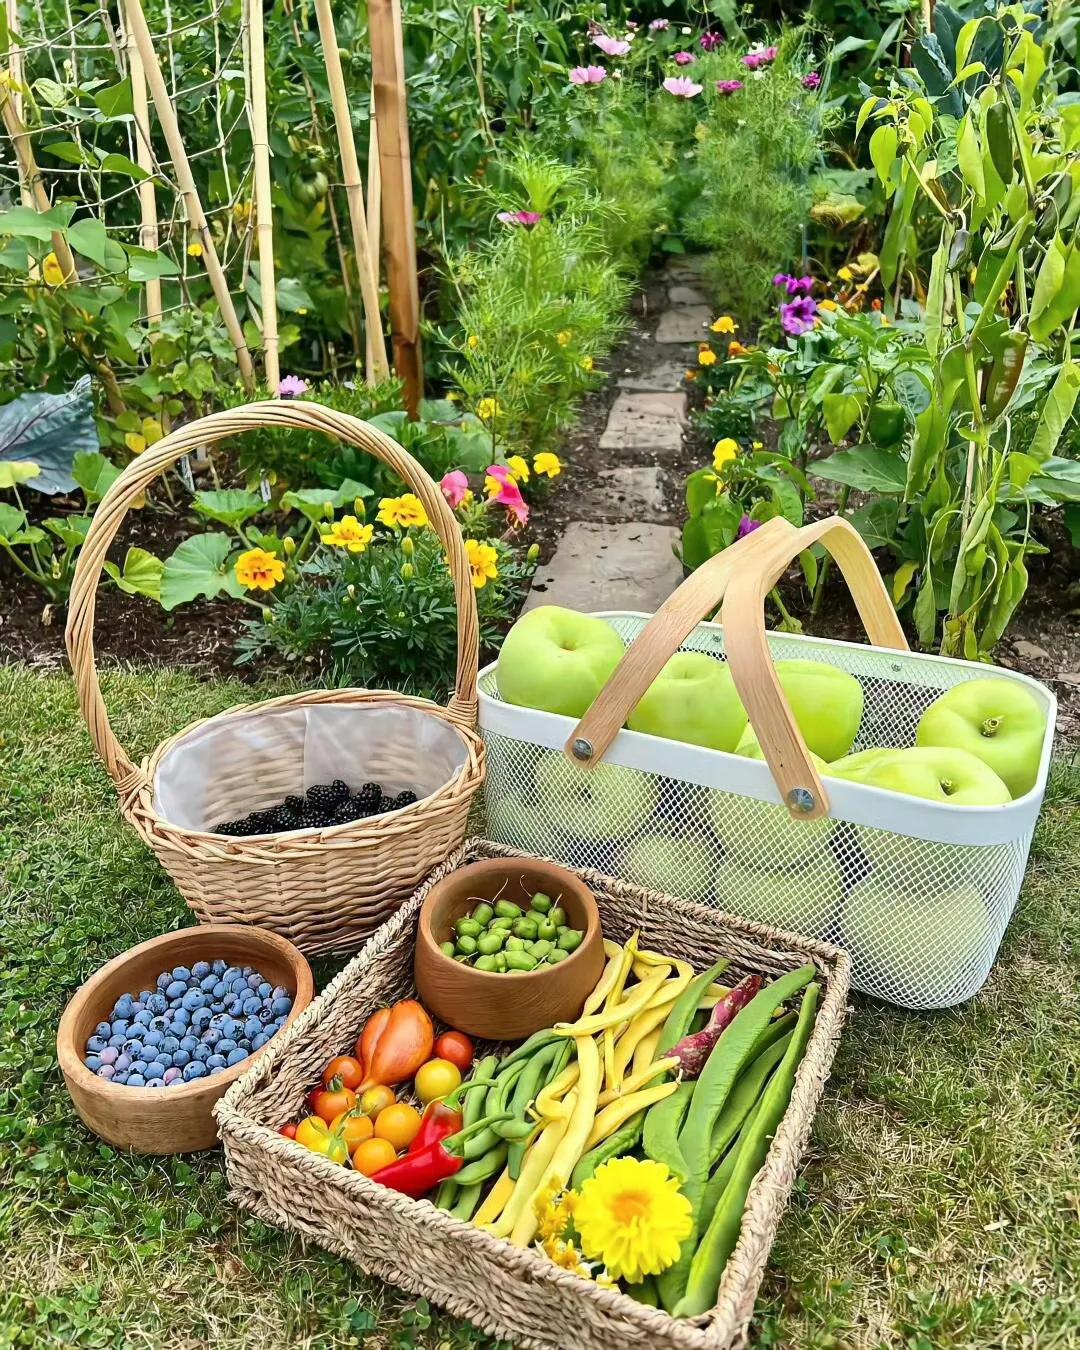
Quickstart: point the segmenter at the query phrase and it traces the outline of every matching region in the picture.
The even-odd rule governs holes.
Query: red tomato
[[[341,1085],[350,1090],[355,1090],[363,1079],[363,1069],[359,1060],[349,1055],[344,1055],[333,1058],[327,1065],[322,1074],[322,1083],[327,1086],[336,1078],[340,1079]]]
[[[292,1139],[296,1139],[297,1127],[295,1123],[289,1123],[279,1128],[279,1134],[286,1138]]]
[[[353,1109],[357,1102],[356,1094],[350,1089],[337,1085],[332,1087],[315,1090],[309,1097],[311,1108],[314,1114],[329,1124],[338,1116]]]
[[[468,1036],[458,1031],[450,1031],[439,1036],[434,1043],[432,1057],[448,1060],[464,1073],[471,1066],[474,1056],[474,1044]]]

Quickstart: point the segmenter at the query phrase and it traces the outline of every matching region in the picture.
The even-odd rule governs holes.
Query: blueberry
[[[199,987],[202,991],[212,995],[219,982],[217,976],[210,974],[203,977],[199,982]]]
[[[120,1050],[126,1043],[127,1037],[123,1035],[114,1035],[108,1038],[107,1046]]]
[[[117,1000],[113,1010],[114,1016],[122,1018],[129,1018],[132,1014],[132,1007],[134,1000],[130,994],[124,994]]]
[[[140,999],[132,1002],[128,1015],[133,1016],[138,1013],[145,1010],[145,1002]]]
[[[241,969],[234,966],[229,966],[223,973],[223,977],[227,983],[234,979],[237,976],[242,974]]]
[[[213,1000],[209,1005],[210,1013],[217,1014],[225,1012],[225,1005],[223,1001],[219,1000]]]
[[[225,1001],[224,1008],[230,1016],[238,1017],[242,1016],[243,1000],[236,996],[233,996]]]
[[[224,974],[227,968],[227,963],[221,959],[217,959],[212,964],[211,968],[214,973],[220,976]]]
[[[211,1076],[224,1072],[227,1066],[223,1063],[222,1064],[214,1066],[210,1071]]]
[[[184,996],[182,1002],[182,1006],[189,1011],[192,1012],[203,1008],[207,1000],[202,992],[198,990],[189,990]]]
[[[145,1086],[145,1078],[140,1074],[133,1071],[128,1075],[127,1082],[127,1086],[140,1087]]]
[[[127,1071],[118,1071],[114,1073],[113,1077],[110,1081],[118,1085],[127,1085],[129,1078]]]
[[[259,1049],[264,1045],[268,1043],[271,1038],[266,1032],[260,1031],[257,1035],[251,1038],[251,1050],[255,1051]]]
[[[245,1022],[243,1026],[243,1033],[244,1037],[251,1039],[260,1034],[263,1028],[263,1024],[258,1017],[250,1017]]]
[[[139,1059],[132,1064],[132,1073],[137,1074],[144,1078],[147,1076],[147,1071],[149,1067],[149,1062]]]
[[[157,1062],[167,1068],[171,1066],[173,1061],[173,1058],[171,1053],[163,1051],[159,1051],[156,1056]]]
[[[245,978],[249,976],[255,972],[254,967],[250,965],[247,965],[242,968],[242,973]]]
[[[181,1007],[174,1010],[172,1014],[173,1023],[182,1025],[186,1027],[190,1024],[192,1015],[187,1009]]]
[[[208,1060],[212,1052],[211,1047],[204,1044],[199,1044],[192,1053],[192,1057],[193,1061],[203,1063]]]
[[[171,973],[167,971],[159,974],[156,980],[156,985],[158,990],[163,990],[171,980]]]
[[[225,1068],[227,1065],[226,1059],[222,1056],[218,1054],[213,1054],[207,1059],[206,1063],[208,1068],[211,1072]]]
[[[221,1030],[228,1019],[228,1014],[222,1013],[215,1013],[210,1018],[207,1029]]]
[[[169,1024],[165,1035],[181,1039],[187,1034],[189,1029],[187,1025],[174,1021]]]
[[[241,1037],[237,1043],[239,1048],[244,1050],[249,1053],[251,1052],[252,1046],[251,1038]]]
[[[272,991],[272,998],[289,997],[289,992],[285,987],[277,986]]]
[[[129,1019],[125,1018],[115,1018],[111,1024],[111,1030],[114,1035],[125,1035],[130,1025]]]
[[[189,980],[193,972],[187,966],[180,965],[174,967],[171,973],[173,981],[185,981]]]
[[[292,1009],[293,1001],[291,997],[275,997],[271,1004],[271,1009],[276,1017],[288,1016]]]
[[[198,1044],[198,1038],[189,1033],[180,1040],[180,1049],[189,1053],[193,1052]]]
[[[192,1013],[190,1025],[193,1032],[197,1034],[205,1030],[209,1024],[213,1014],[209,1008],[201,1008]]]
[[[191,974],[199,979],[211,974],[211,967],[209,963],[205,961],[194,962],[191,968]]]
[[[164,1033],[159,1030],[151,1029],[146,1032],[144,1039],[144,1044],[155,1049],[161,1046],[164,1040]]]
[[[112,1032],[111,1023],[107,1021],[101,1021],[95,1028],[95,1034],[101,1038],[107,1041]]]
[[[127,1044],[133,1043],[141,1043],[146,1033],[147,1028],[135,1022],[129,1029],[127,1037]]]
[[[257,1017],[261,1024],[265,1026],[274,1022],[275,1016],[269,1005],[264,1005],[260,1010]]]
[[[114,1068],[119,1072],[125,1072],[130,1069],[133,1062],[132,1056],[124,1050],[118,1056],[114,1064]]]
[[[217,1043],[215,1047],[216,1053],[227,1057],[231,1052],[237,1048],[236,1042],[234,1039],[222,1037]]]
[[[100,1052],[98,1057],[102,1064],[114,1066],[119,1056],[119,1051],[112,1047],[107,1047]]]
[[[163,1077],[157,1077],[147,1081],[145,1085],[148,1088],[156,1089],[165,1087],[166,1085]]]
[[[185,1082],[190,1082],[207,1075],[208,1071],[205,1064],[197,1060],[193,1060],[192,1062],[185,1066],[182,1072],[182,1077]]]
[[[184,981],[174,980],[166,987],[165,994],[170,999],[181,998],[187,991],[187,985]]]
[[[163,1081],[168,1085],[174,1082],[182,1079],[182,1069],[178,1067],[171,1067],[166,1070]]]
[[[161,1043],[161,1049],[171,1054],[178,1048],[180,1043],[179,1038],[170,1034],[166,1034]]]
[[[280,1014],[275,1020],[273,1024],[272,1024],[275,1030],[280,1030],[285,1026],[288,1019],[286,1014]]]
[[[147,1005],[150,1012],[159,1016],[167,1012],[169,1008],[169,1004],[168,1000],[163,993],[157,993],[151,997]]]
[[[154,1017],[149,1025],[150,1030],[165,1034],[171,1025],[171,1017],[167,1015],[159,1015]]]
[[[144,1027],[148,1027],[152,1021],[154,1014],[147,1009],[141,1009],[135,1016],[134,1020],[136,1024]]]
[[[98,1054],[107,1047],[107,1041],[100,1036],[94,1035],[88,1039],[86,1048],[90,1053]]]
[[[256,992],[260,998],[265,999],[272,996],[272,989],[268,981],[262,980],[258,986]]]
[[[172,1062],[175,1067],[181,1068],[187,1065],[191,1060],[191,1054],[187,1051],[183,1049],[177,1049],[172,1056]]]
[[[257,1015],[263,1005],[260,999],[256,996],[252,995],[244,1000],[242,1006],[242,1011],[245,1016],[252,1015]]]
[[[235,1047],[227,1056],[227,1063],[230,1067],[236,1064],[240,1063],[248,1057],[248,1051],[240,1047]]]
[[[85,1057],[84,1062],[85,1066],[93,1072],[96,1073],[98,1069],[102,1066],[102,1062],[97,1055],[90,1054]]]
[[[254,992],[257,990],[262,981],[262,977],[258,973],[254,973],[249,975],[246,982],[248,988]]]
[[[216,981],[211,991],[212,998],[217,1001],[223,1001],[229,991],[223,980],[216,978]]]
[[[102,1064],[96,1072],[98,1076],[106,1080],[112,1079],[115,1072],[113,1065],[109,1064]]]
[[[154,991],[145,988],[144,990],[140,991],[138,997],[139,1001],[146,1005],[152,996]]]
[[[137,1061],[142,1057],[143,1049],[141,1042],[129,1039],[125,1044],[121,1052],[128,1056],[133,1061]]]

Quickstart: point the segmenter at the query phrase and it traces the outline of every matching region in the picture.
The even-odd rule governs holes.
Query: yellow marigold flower
[[[355,515],[346,515],[334,523],[322,537],[322,541],[329,546],[346,549],[352,553],[360,553],[366,550],[371,542],[374,532],[373,526],[361,523]]]
[[[470,350],[474,350],[480,346],[480,338],[474,334],[470,334],[467,339],[467,346]]]
[[[751,447],[754,451],[760,451],[764,449],[764,443],[759,440],[753,440]]]
[[[491,421],[501,414],[502,410],[496,398],[486,397],[480,400],[477,409],[477,415],[483,421]]]
[[[235,565],[235,572],[237,579],[245,588],[269,591],[285,578],[285,563],[263,548],[253,548],[241,554],[237,559]]]
[[[65,279],[65,274],[55,252],[50,252],[42,262],[42,276],[47,285],[54,287],[63,286]]]
[[[700,350],[698,360],[700,366],[708,367],[716,363],[717,359],[715,352],[708,348]]]
[[[838,310],[838,306],[835,301],[828,299],[824,299],[818,302],[818,309],[828,312],[834,312]]]
[[[738,443],[735,439],[728,437],[719,440],[714,447],[713,456],[713,468],[716,473],[721,473],[726,465],[738,458],[739,448]]]
[[[730,334],[738,331],[738,326],[734,321],[731,316],[724,315],[717,318],[711,326],[711,331],[720,334]]]
[[[611,1278],[638,1283],[648,1274],[658,1274],[677,1261],[681,1244],[692,1230],[692,1207],[665,1163],[622,1156],[605,1162],[581,1187],[573,1219],[583,1255],[602,1262]]]
[[[562,472],[562,464],[557,455],[551,452],[538,452],[533,459],[533,470],[539,475],[554,479]]]
[[[844,282],[851,282],[854,278],[854,274],[851,268],[845,265],[840,268],[837,273],[837,278]]]
[[[191,242],[186,249],[188,256],[197,259],[203,257],[203,245],[197,240]]]
[[[591,373],[594,368],[594,359],[589,355],[582,357],[580,364],[581,368],[587,373]]]
[[[556,334],[556,341],[560,347],[567,347],[572,340],[573,335],[570,330],[562,330]]]
[[[495,580],[498,575],[498,553],[493,545],[469,538],[465,543],[474,589],[481,589],[486,585],[488,580]]]
[[[392,527],[397,526],[408,528],[427,526],[429,522],[423,505],[414,494],[408,493],[396,498],[384,498],[380,500],[377,519],[381,524]]]
[[[728,344],[728,356],[731,358],[740,358],[749,355],[753,349],[745,346],[737,340],[734,340]]]
[[[521,483],[529,481],[530,471],[527,461],[521,455],[510,455],[506,462],[512,476],[516,482]]]

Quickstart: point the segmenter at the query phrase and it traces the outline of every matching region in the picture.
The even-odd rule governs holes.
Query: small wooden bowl
[[[420,911],[414,962],[417,990],[425,1006],[444,1023],[477,1037],[496,1041],[523,1039],[539,1029],[577,1018],[587,997],[600,979],[605,959],[597,905],[588,887],[572,873],[552,863],[526,858],[485,860],[461,868],[432,887]],[[556,965],[518,974],[478,971],[445,955],[438,944],[451,938],[453,925],[482,901],[509,900],[527,909],[534,893],[545,892],[566,910],[569,926],[585,931],[582,943],[571,956]]]
[[[289,1024],[310,1004],[314,991],[311,969],[300,951],[284,938],[261,928],[230,924],[205,924],[160,936],[132,948],[107,963],[75,993],[62,1016],[57,1035],[58,1058],[69,1093],[83,1122],[108,1143],[144,1154],[170,1155],[212,1148],[219,1142],[213,1107],[229,1086],[244,1074],[267,1046],[218,1074],[178,1086],[152,1089],[114,1084],[97,1076],[83,1065],[85,1045],[98,1022],[105,1020],[120,995],[154,987],[157,975],[165,970],[203,960],[225,959],[229,964],[254,966],[271,983],[291,990],[294,999]]]

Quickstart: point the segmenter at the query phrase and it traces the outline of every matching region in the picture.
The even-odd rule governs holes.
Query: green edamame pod
[[[465,936],[475,938],[479,936],[483,930],[483,926],[478,922],[471,918],[461,918],[455,925],[455,931],[459,938]]]
[[[568,951],[556,946],[551,951],[548,955],[547,960],[549,964],[555,964],[568,958],[570,954]]]
[[[553,903],[551,897],[542,892],[538,892],[533,895],[530,903],[533,910],[546,914],[551,910]]]
[[[487,927],[494,916],[494,910],[492,906],[486,902],[481,902],[474,908],[471,918],[483,927]]]
[[[494,955],[484,954],[476,957],[473,963],[473,968],[480,971],[488,973],[497,973],[498,968]]]
[[[464,1187],[459,1186],[459,1194],[457,1199],[450,1210],[452,1216],[468,1223],[478,1207],[484,1187],[480,1180]]]
[[[525,941],[521,937],[515,936],[508,936],[505,941],[504,948],[505,952],[516,951],[521,951],[526,949]]]
[[[493,955],[501,949],[506,939],[503,930],[483,932],[477,939],[477,950],[484,955]]]
[[[507,971],[528,972],[534,970],[537,964],[537,960],[526,951],[511,951],[506,954]]]
[[[488,924],[488,931],[495,931],[499,930],[510,931],[515,920],[511,917],[497,917]]]
[[[506,958],[504,953],[501,951],[496,953],[494,958],[495,964],[495,968],[498,973],[505,973],[507,970]]]
[[[499,918],[508,918],[512,920],[516,920],[522,918],[522,908],[515,903],[503,900],[498,900],[494,907],[494,913]]]
[[[529,919],[523,917],[515,921],[512,928],[512,932],[515,937],[529,941],[534,941],[537,937],[537,926],[535,922]]]
[[[565,925],[567,922],[566,912],[562,907],[557,906],[548,911],[548,921],[558,927]]]
[[[789,1033],[771,1044],[749,1064],[736,1081],[713,1127],[710,1162],[719,1160],[758,1101],[772,1071],[782,1060],[793,1032]]]
[[[437,1190],[433,1202],[437,1208],[450,1211],[455,1201],[458,1189],[456,1178],[445,1178]]]
[[[548,941],[538,939],[532,943],[528,950],[531,955],[540,963],[547,958],[554,949],[552,943]]]
[[[601,1165],[612,1158],[624,1156],[632,1152],[640,1141],[647,1111],[643,1110],[633,1117],[617,1132],[585,1154],[579,1161],[573,1171],[570,1186],[575,1191],[579,1190],[581,1185],[592,1176]]]
[[[456,1173],[454,1178],[460,1187],[469,1187],[487,1180],[499,1173],[505,1165],[508,1146],[505,1140],[498,1140],[496,1144],[481,1156],[468,1163]]]
[[[583,939],[583,935],[579,930],[567,929],[560,934],[557,940],[557,945],[560,949],[571,953],[579,947]]]
[[[456,946],[459,953],[468,956],[474,955],[477,950],[477,943],[475,938],[467,934],[457,936]]]
[[[543,940],[552,941],[559,935],[559,930],[557,926],[546,917],[542,917],[536,922],[537,938]]]

